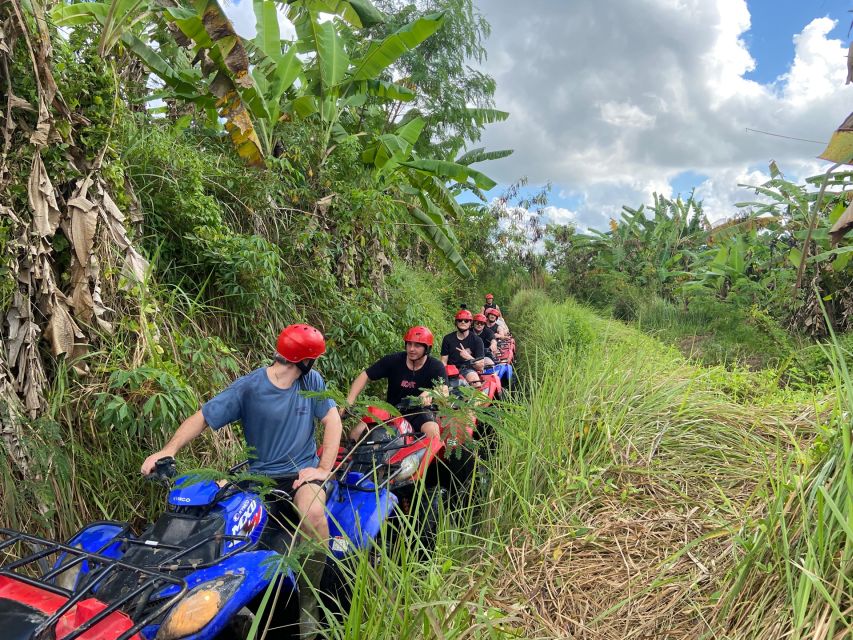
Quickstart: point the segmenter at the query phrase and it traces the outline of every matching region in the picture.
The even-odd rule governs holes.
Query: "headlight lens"
[[[403,459],[400,464],[400,472],[395,476],[395,480],[405,480],[410,478],[418,469],[427,449],[422,449]]]
[[[196,586],[170,611],[157,633],[156,640],[176,640],[197,633],[212,620],[221,609],[224,602],[232,595],[243,580],[243,576],[229,575]]]

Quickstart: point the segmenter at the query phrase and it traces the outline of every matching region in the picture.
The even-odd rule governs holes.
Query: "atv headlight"
[[[395,480],[405,480],[411,477],[418,469],[427,449],[422,449],[404,458],[400,463],[400,470],[395,477]]]
[[[243,580],[243,576],[235,575],[228,575],[208,582],[202,583],[195,587],[177,603],[167,616],[157,633],[156,640],[176,640],[197,633],[212,620],[221,609],[224,603],[231,597]]]

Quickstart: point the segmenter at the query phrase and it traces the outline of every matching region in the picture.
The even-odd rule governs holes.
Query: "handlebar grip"
[[[160,481],[167,482],[177,474],[177,469],[175,459],[170,456],[158,459],[155,463],[154,471],[146,476],[146,479],[150,481]]]

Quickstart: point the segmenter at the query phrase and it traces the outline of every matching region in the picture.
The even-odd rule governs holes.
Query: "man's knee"
[[[349,437],[353,440],[359,440],[365,432],[367,428],[367,424],[361,420],[350,432]]]
[[[298,490],[294,501],[303,521],[304,534],[320,539],[328,537],[328,525],[325,510],[326,495],[324,490],[314,484],[306,484]]]
[[[312,504],[305,516],[306,519],[311,526],[319,533],[328,532],[328,527],[324,505],[318,505]]]
[[[430,438],[440,438],[440,428],[438,424],[434,421],[430,421],[424,423],[421,427],[421,432]]]

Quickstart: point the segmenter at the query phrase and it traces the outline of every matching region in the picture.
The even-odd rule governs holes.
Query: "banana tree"
[[[94,22],[102,26],[101,51],[105,54],[120,44],[144,63],[165,85],[165,90],[151,97],[168,97],[190,102],[208,111],[215,109],[241,156],[252,165],[262,165],[272,146],[272,129],[282,114],[281,101],[284,94],[302,76],[302,87],[309,85],[302,62],[296,55],[314,48],[318,59],[334,58],[339,49],[334,24],[319,22],[319,12],[336,14],[356,28],[374,25],[384,17],[366,0],[300,0],[289,4],[288,10],[314,16],[321,37],[298,43],[281,42],[276,3],[269,0],[254,0],[257,34],[252,42],[243,41],[216,0],[197,0],[181,3],[170,0],[113,0],[109,2],[80,2],[56,5],[52,17],[59,26],[79,26]],[[160,47],[152,45],[149,31],[154,19],[162,19],[170,26],[176,42],[192,51],[192,64],[182,65],[180,59],[161,56]],[[365,81],[362,85],[365,91],[374,93],[391,92],[392,88]],[[339,58],[330,64],[338,74],[344,59]]]
[[[462,257],[455,248],[457,241],[448,222],[464,220],[465,215],[456,197],[462,191],[471,191],[479,194],[496,186],[496,182],[470,165],[480,160],[507,156],[512,152],[506,149],[490,156],[482,149],[473,150],[469,155],[460,157],[461,162],[416,157],[414,148],[425,126],[424,118],[416,117],[400,124],[394,132],[377,135],[363,151],[362,160],[373,167],[378,180],[389,185],[395,184],[404,197],[400,204],[417,220],[419,231],[442,251],[460,274],[470,278],[471,274]]]
[[[441,28],[445,17],[440,13],[430,14],[405,25],[382,40],[369,43],[363,56],[351,58],[347,50],[353,48],[352,44],[334,21],[320,19],[323,3],[301,0],[288,6],[287,15],[295,25],[298,37],[297,44],[301,52],[313,56],[305,68],[304,83],[286,108],[297,116],[304,118],[315,117],[322,123],[324,134],[321,146],[324,152],[321,162],[325,160],[334,148],[332,143],[361,132],[348,130],[342,123],[344,113],[363,107],[369,97],[385,100],[412,101],[416,94],[407,87],[388,78],[387,71],[402,55],[415,48]]]
[[[172,97],[190,101],[222,118],[239,154],[251,164],[262,165],[272,151],[275,125],[286,118],[314,119],[323,130],[318,164],[321,168],[339,141],[352,136],[371,136],[361,129],[356,112],[369,101],[412,100],[415,92],[391,79],[389,69],[403,55],[416,47],[442,27],[444,16],[440,13],[423,16],[376,42],[368,42],[356,57],[352,31],[378,22],[383,18],[367,0],[296,0],[285,5],[285,13],[297,29],[296,41],[282,41],[278,23],[278,4],[272,0],[253,0],[257,36],[248,42],[238,36],[216,0],[195,0],[180,5],[173,0],[157,0],[157,4],[132,5],[123,13],[111,9],[114,2],[88,2],[61,6],[55,10],[55,20],[68,26],[98,21],[105,29],[110,15],[146,12],[167,22],[178,44],[189,50],[193,64],[180,65],[178,58],[167,59],[146,39],[141,18],[125,18],[126,28],[117,39],[163,81]],[[496,183],[466,164],[413,157],[412,148],[424,125],[423,119],[411,118],[394,132],[370,139],[363,159],[377,168],[377,180],[386,181],[393,172],[404,177],[405,208],[419,231],[465,275],[471,275],[455,247],[457,243],[444,216],[461,220],[462,212],[444,180],[474,190],[487,190]],[[506,117],[503,113],[474,110],[470,117],[485,120]],[[320,14],[333,14],[331,21]]]

